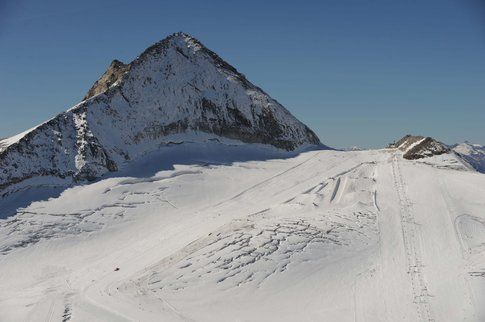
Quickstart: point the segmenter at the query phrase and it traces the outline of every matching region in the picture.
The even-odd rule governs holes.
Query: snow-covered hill
[[[83,101],[69,110],[38,126],[17,136],[0,141],[0,196],[35,185],[69,184],[74,181],[97,178],[106,173],[117,171],[130,162],[165,145],[176,144],[187,141],[205,141],[213,139],[227,138],[244,142],[267,144],[286,150],[293,150],[310,145],[319,145],[320,141],[312,131],[289,113],[286,109],[260,89],[252,84],[239,72],[195,39],[183,33],[176,33],[148,48],[129,65],[115,61],[90,90]]]
[[[395,149],[360,151],[311,151],[294,155],[262,145],[242,144],[235,146],[210,141],[203,144],[183,144],[167,147],[145,159],[133,162],[116,176],[66,190],[59,197],[37,202],[18,211],[17,215],[0,222],[0,321],[384,321],[484,321],[485,315],[485,175],[451,166],[445,161],[439,166],[402,158],[402,152]]]
[[[479,172],[485,173],[485,147],[478,144],[473,144],[466,142],[465,143],[459,144],[453,146],[453,151],[459,155],[463,159]]]

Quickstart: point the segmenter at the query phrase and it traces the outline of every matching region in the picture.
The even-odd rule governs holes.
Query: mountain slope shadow
[[[14,186],[14,192],[0,196],[0,220],[12,217],[34,202],[43,201],[60,196],[65,190],[77,186],[95,183],[110,178],[117,178],[124,177],[131,178],[136,181],[149,181],[158,171],[174,170],[176,165],[198,165],[203,166],[230,165],[237,162],[262,161],[273,159],[282,159],[295,157],[304,151],[331,149],[323,145],[319,146],[311,146],[290,152],[278,149],[271,146],[256,144],[228,144],[222,143],[217,139],[211,139],[205,143],[197,142],[188,142],[168,144],[162,147],[157,151],[145,154],[137,159],[126,164],[118,171],[107,174],[93,181],[81,181],[75,182],[71,180],[54,177],[36,177],[25,180]]]

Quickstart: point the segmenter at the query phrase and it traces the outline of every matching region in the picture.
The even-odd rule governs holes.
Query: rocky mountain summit
[[[248,143],[259,143],[290,151],[309,145],[321,145],[318,137],[280,104],[261,89],[248,81],[245,76],[195,39],[184,33],[176,33],[151,46],[128,65],[115,60],[89,91],[82,102],[35,128],[13,137],[0,141],[0,192],[9,186],[29,179],[51,177],[73,180],[97,178],[105,173],[118,170],[126,163],[169,143],[179,143],[189,140],[222,138]]]
[[[419,159],[436,155],[440,155],[446,153],[450,151],[448,147],[442,143],[430,137],[416,136],[411,135],[407,135],[402,138],[396,142],[389,145],[390,148],[397,148],[403,152],[403,157],[410,160]]]

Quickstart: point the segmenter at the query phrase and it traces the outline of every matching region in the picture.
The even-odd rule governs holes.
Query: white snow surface
[[[35,202],[18,210],[16,215],[0,221],[0,321],[485,321],[485,178],[484,174],[449,165],[445,159],[434,159],[434,165],[402,159],[395,149],[360,151],[310,151],[292,155],[253,145],[228,146],[213,142],[202,145],[176,145],[134,163],[122,173],[91,183],[66,189],[59,196]]]

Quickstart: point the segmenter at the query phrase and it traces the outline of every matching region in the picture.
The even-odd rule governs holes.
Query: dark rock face
[[[113,61],[107,70],[95,83],[91,88],[83,99],[84,100],[88,99],[94,96],[104,92],[111,86],[118,81],[122,79],[120,78],[129,70],[130,66],[129,64],[125,64],[117,60],[113,60]]]
[[[234,68],[195,39],[183,33],[176,33],[148,48],[132,62],[127,65],[115,60],[89,91],[84,101],[47,122],[19,136],[0,141],[0,191],[13,184],[29,178],[51,176],[76,180],[94,179],[107,172],[116,171],[126,163],[158,148],[166,142],[183,142],[185,137],[221,137],[249,143],[258,143],[272,145],[280,149],[293,150],[305,145],[321,145],[319,139],[310,129],[295,118],[281,105],[258,87],[252,84]]]
[[[414,136],[409,134],[407,135],[406,135],[397,141],[388,145],[389,148],[398,148],[401,150],[405,150],[412,144],[420,140],[424,139],[424,137],[422,136]]]
[[[427,137],[422,141],[418,144],[414,146],[405,153],[403,157],[407,159],[418,159],[435,155],[440,155],[449,152],[449,149],[439,142],[435,140],[430,137]]]
[[[404,152],[403,154],[403,158],[411,160],[423,158],[446,153],[450,151],[445,145],[437,141],[430,137],[406,135],[395,143],[389,145],[389,148],[396,148]]]

